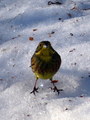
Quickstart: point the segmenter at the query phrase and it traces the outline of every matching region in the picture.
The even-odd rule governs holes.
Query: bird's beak
[[[47,48],[47,45],[43,45],[43,48]]]

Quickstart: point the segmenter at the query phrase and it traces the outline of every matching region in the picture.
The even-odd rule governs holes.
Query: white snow
[[[50,0],[54,2],[58,1],[63,3],[59,5],[54,4],[48,5],[49,0],[0,0],[0,120],[90,120],[90,1],[88,0]],[[35,80],[35,77],[30,67],[31,56],[32,56],[39,42],[45,40],[50,41],[54,49],[60,54],[62,59],[62,63],[61,67],[57,73],[54,77],[55,80],[58,80],[57,87],[64,90],[59,95],[51,90],[50,87],[52,86],[49,80],[38,80],[39,91],[36,95],[30,94],[33,88]],[[31,36],[34,40],[29,40]]]

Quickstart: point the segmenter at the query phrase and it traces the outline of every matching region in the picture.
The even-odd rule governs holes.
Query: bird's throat
[[[35,54],[42,60],[47,62],[51,60],[52,57],[51,52],[51,51],[47,49],[44,49],[40,51]]]

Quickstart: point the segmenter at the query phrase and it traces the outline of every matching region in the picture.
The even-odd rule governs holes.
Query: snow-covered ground
[[[57,0],[51,0],[51,2],[48,0],[0,0],[0,120],[90,120],[90,0],[61,0],[63,1]],[[50,89],[51,85],[50,80],[38,80],[39,92],[35,96],[29,93],[32,91],[35,80],[35,77],[30,67],[31,57],[35,50],[39,42],[45,40],[50,41],[53,47],[61,56],[62,60],[62,64],[60,69],[54,77],[55,80],[58,80],[57,87],[64,90],[59,95]]]

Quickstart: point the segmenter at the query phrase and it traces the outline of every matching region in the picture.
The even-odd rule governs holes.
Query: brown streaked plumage
[[[53,84],[54,87],[53,90],[58,92],[58,95],[61,90],[60,88],[60,90],[58,89],[57,88],[53,82],[52,77],[53,79],[53,77],[60,67],[61,63],[61,58],[59,54],[53,49],[49,41],[43,41],[41,42],[40,42],[37,48],[36,49],[36,50],[31,59],[31,66],[32,70],[34,73],[36,77],[36,81],[32,92],[30,92],[35,94],[35,92],[38,92],[38,88],[36,88],[37,81],[39,78],[44,79],[50,79]]]

